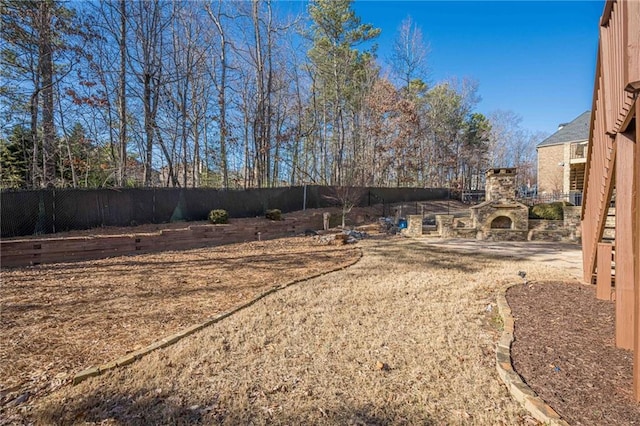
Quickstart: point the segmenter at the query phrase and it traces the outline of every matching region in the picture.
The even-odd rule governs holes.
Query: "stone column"
[[[422,215],[407,215],[408,222],[408,226],[406,230],[406,235],[408,236],[417,237],[422,235]]]
[[[437,231],[441,238],[448,238],[452,236],[453,232],[452,233],[453,225],[454,215],[436,215],[436,219]]]
[[[581,242],[581,206],[564,206],[563,208],[564,222],[564,228],[570,231],[570,239],[573,241]]]

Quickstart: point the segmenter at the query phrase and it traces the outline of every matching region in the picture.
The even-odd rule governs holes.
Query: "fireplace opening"
[[[512,227],[512,219],[506,216],[498,216],[491,222],[491,226],[489,226],[493,229],[511,229]]]

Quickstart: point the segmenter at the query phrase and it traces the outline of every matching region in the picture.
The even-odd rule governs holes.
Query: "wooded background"
[[[285,2],[204,0],[170,1],[99,0],[76,2],[54,0],[4,0],[2,6],[0,143],[1,187],[6,188],[188,187],[247,188],[312,184],[329,185],[443,187],[465,190],[481,189],[486,167],[519,167],[519,185],[535,185],[535,144],[545,136],[521,129],[518,115],[510,111],[497,111],[487,116],[474,111],[479,101],[478,82],[466,78],[432,83],[429,74],[429,44],[409,15],[399,27],[389,57],[379,58],[374,43],[381,30],[358,19],[349,0],[312,0],[303,16],[291,16]]]

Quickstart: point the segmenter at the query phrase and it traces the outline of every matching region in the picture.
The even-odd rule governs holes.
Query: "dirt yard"
[[[76,263],[46,265],[2,271],[2,287],[0,311],[0,390],[0,410],[10,407],[26,395],[32,401],[68,383],[73,374],[85,368],[110,361],[187,327],[229,310],[276,286],[349,265],[358,259],[360,251],[356,247],[317,245],[312,238],[296,237],[264,242],[256,242],[211,248],[123,257]]]
[[[562,270],[526,257],[511,258],[500,255],[476,253],[463,254],[401,237],[361,241],[365,257],[352,267],[291,286],[228,318],[169,347],[155,352],[135,363],[72,387],[66,386],[21,408],[25,418],[37,424],[62,423],[142,424],[374,424],[532,424],[532,419],[513,401],[495,372],[494,346],[500,329],[494,302],[497,291],[519,279],[517,272],[525,267],[532,279],[572,278]]]
[[[32,312],[42,326],[22,325],[35,334],[22,345],[34,341],[61,354],[57,363],[30,358],[44,367],[31,368],[16,384],[34,395],[12,408],[9,402],[0,414],[6,423],[65,424],[369,424],[533,425],[538,424],[510,396],[495,372],[495,344],[502,328],[494,302],[497,291],[522,281],[517,272],[526,270],[528,281],[557,281],[576,284],[579,247],[554,244],[504,243],[484,245],[472,242],[408,239],[391,235],[358,242],[365,256],[352,267],[290,286],[172,346],[157,351],[132,364],[71,387],[61,375],[110,358],[115,335],[130,335],[113,353],[121,354],[142,345],[140,339],[156,340],[145,328],[155,321],[159,334],[201,321],[202,317],[183,315],[200,300],[200,309],[208,316],[226,309],[218,294],[242,294],[228,303],[232,304],[287,280],[289,270],[305,269],[321,258],[333,264],[352,262],[357,256],[353,248],[301,247],[304,237],[177,253],[167,253],[14,271],[12,294],[5,291],[6,275],[3,271],[2,329],[16,326],[24,314],[15,314],[11,323],[4,319],[7,294],[22,298],[22,310]],[[90,315],[95,306],[104,312],[101,331],[91,338],[82,337],[83,315]],[[140,287],[138,296],[114,293],[122,280],[134,280]],[[527,322],[543,328],[548,312],[534,308],[526,314]],[[50,341],[60,331],[47,323],[50,315],[70,333],[67,338]],[[46,315],[41,312],[57,293],[62,305]],[[19,362],[2,359],[2,364],[14,367],[2,377],[11,382]],[[83,352],[84,362],[73,365],[66,359]],[[111,310],[125,299],[128,311],[117,314]],[[40,289],[37,294],[22,291],[28,282]],[[608,424],[622,424],[609,412],[606,418]],[[567,303],[585,303],[580,297],[566,297]],[[3,348],[3,357],[21,347]],[[564,338],[580,340],[583,334],[573,333]],[[574,424],[594,424],[572,416]],[[96,361],[87,361],[89,354],[101,354]],[[173,310],[166,307],[171,299],[177,299]],[[51,277],[57,280],[56,286],[46,287]],[[73,295],[68,293],[71,288],[85,289]],[[39,279],[35,270],[47,270]],[[133,275],[130,271],[147,266]],[[77,283],[89,279],[85,287]]]

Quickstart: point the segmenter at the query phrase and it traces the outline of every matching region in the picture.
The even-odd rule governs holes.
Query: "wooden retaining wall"
[[[250,221],[240,221],[236,224],[220,225],[191,225],[184,229],[168,229],[157,232],[126,235],[112,235],[60,238],[22,239],[0,241],[0,267],[22,267],[50,263],[69,262],[164,251],[189,249],[252,241],[271,239],[301,234],[307,229],[322,229],[322,215],[317,215],[306,219],[287,219],[275,222],[264,219],[258,219]]]

